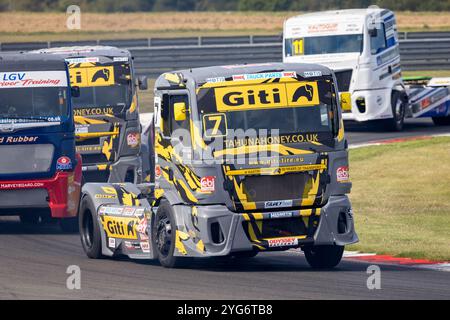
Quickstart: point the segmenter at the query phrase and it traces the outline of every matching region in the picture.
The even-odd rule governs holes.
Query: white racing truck
[[[378,8],[368,8],[310,13],[290,18],[284,24],[284,47],[283,57],[285,63],[316,63],[331,67],[335,72],[340,93],[344,120],[351,120],[361,122],[380,119],[389,130],[402,131],[405,118],[431,117],[436,125],[450,125],[450,78],[429,78],[425,77],[409,78],[402,78],[399,45],[395,15],[392,11]]]

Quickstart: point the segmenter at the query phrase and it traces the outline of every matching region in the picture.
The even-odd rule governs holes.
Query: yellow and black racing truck
[[[140,137],[139,109],[137,95],[137,88],[146,90],[147,82],[146,77],[137,77],[134,73],[132,56],[128,50],[105,46],[94,46],[92,47],[65,47],[39,50],[38,52],[52,53],[61,56],[68,62],[71,81],[71,85],[80,88],[80,96],[73,99],[76,128],[77,152],[81,154],[83,162],[83,174],[84,182],[125,182],[137,183],[141,182]]]
[[[357,242],[351,204],[348,197],[351,187],[349,176],[348,153],[335,77],[331,70],[320,65],[270,63],[272,64],[207,67],[163,74],[156,82],[154,119],[148,143],[155,156],[152,167],[155,184],[85,184],[81,200],[79,220],[82,245],[89,258],[123,255],[138,259],[158,259],[164,267],[175,267],[186,262],[186,257],[252,257],[261,252],[286,250],[294,248],[302,249],[310,266],[317,268],[332,268],[340,262],[346,245]]]

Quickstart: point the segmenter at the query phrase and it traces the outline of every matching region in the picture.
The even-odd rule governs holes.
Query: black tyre
[[[79,213],[79,228],[82,246],[87,256],[92,259],[98,259],[102,257],[102,250],[101,233],[99,224],[95,208],[90,198],[86,196],[83,196],[80,204]]]
[[[385,120],[384,121],[385,126],[387,130],[392,131],[402,131],[404,127],[404,123],[406,111],[406,105],[402,97],[403,93],[397,91],[393,91],[391,97],[391,103],[393,118]]]
[[[317,269],[335,268],[340,262],[343,256],[344,250],[344,246],[329,245],[325,246],[312,246],[304,248],[304,252],[306,259],[311,267]]]
[[[169,203],[165,200],[162,200],[156,214],[152,230],[152,243],[159,261],[162,266],[168,268],[176,268],[182,266],[182,262],[183,258],[174,256],[176,239],[176,225],[173,210]]]
[[[20,215],[20,220],[23,225],[28,226],[35,226],[39,224],[40,222],[40,214],[36,213],[26,213],[28,214],[24,214]]]
[[[59,221],[59,225],[61,229],[64,233],[75,233],[79,231],[78,222],[78,217],[73,217],[75,218],[68,218],[60,219]]]
[[[449,126],[450,124],[450,116],[445,116],[447,117],[433,117],[432,119],[435,125],[440,126]]]

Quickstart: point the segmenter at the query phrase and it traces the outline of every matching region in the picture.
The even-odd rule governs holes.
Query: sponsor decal
[[[135,242],[125,241],[124,243],[126,248],[129,250],[137,250],[141,249],[141,247],[139,243]]]
[[[29,182],[27,183],[0,183],[0,189],[4,190],[13,189],[24,189],[37,188],[41,188],[45,186],[44,183],[38,182]]]
[[[349,177],[349,167],[347,166],[342,166],[337,169],[337,181],[340,182],[349,182],[350,178]]]
[[[75,109],[74,112],[74,116],[78,116],[80,117],[84,116],[103,115],[111,115],[115,114],[114,109],[113,107],[105,107],[103,108],[85,108]]]
[[[110,86],[115,84],[114,71],[114,66],[102,66],[100,67],[90,67],[72,68],[71,67],[69,71],[71,84],[74,86],[83,87]]]
[[[145,253],[149,253],[150,251],[150,245],[148,241],[144,241],[146,242],[141,242],[140,244],[141,250]]]
[[[309,25],[308,28],[308,33],[317,33],[326,32],[337,31],[338,25],[338,23],[321,23],[319,24]]]
[[[215,92],[217,108],[218,112],[227,112],[260,109],[268,109],[292,107],[304,107],[317,105],[320,103],[319,98],[318,86],[317,82],[296,82],[294,83],[281,83],[243,86],[235,87],[225,87],[215,88]]]
[[[160,165],[156,165],[155,168],[155,179],[160,179],[162,175],[162,170]]]
[[[246,146],[260,146],[278,144],[306,143],[308,142],[312,143],[319,142],[319,134],[294,134],[292,135],[269,136],[265,137],[250,137],[242,138],[228,139],[224,140],[226,148],[234,148]]]
[[[117,199],[117,195],[107,194],[95,194],[95,199]]]
[[[99,62],[99,58],[97,57],[86,57],[82,58],[69,58],[65,59],[69,64],[73,64],[90,63],[97,63]]]
[[[303,77],[307,78],[312,77],[320,77],[322,76],[322,72],[320,71],[306,71],[304,72],[303,73]]]
[[[135,209],[135,211],[134,216],[139,217],[143,215],[145,215],[145,209],[143,208],[139,208]]]
[[[108,245],[110,248],[114,248],[115,250],[116,246],[116,239],[114,238],[109,238]]]
[[[136,209],[132,208],[123,208],[123,210],[122,214],[125,216],[134,216]]]
[[[102,216],[102,222],[104,229],[106,233],[109,238],[117,238],[122,239],[137,240],[137,236],[136,227],[137,222],[135,218],[114,217],[106,216]]]
[[[134,148],[138,147],[140,143],[140,134],[138,133],[129,133],[127,136],[127,143],[129,147]]]
[[[293,246],[297,246],[298,244],[298,239],[294,237],[287,237],[289,238],[285,238],[269,239],[268,241],[269,247],[280,247]]]
[[[148,228],[148,222],[146,218],[144,217],[145,218],[140,219],[136,228],[139,233],[144,235],[147,234]]]
[[[89,133],[89,125],[76,125],[75,128],[75,133],[78,134],[84,134]]]
[[[22,136],[16,137],[10,136],[8,137],[0,137],[0,144],[6,144],[25,143],[34,143],[38,141],[39,137],[35,136]]]
[[[56,168],[56,170],[72,170],[73,168],[72,161],[69,157],[65,156],[61,156],[57,161]]]
[[[286,71],[284,72],[275,72],[265,73],[249,74],[235,75],[232,77],[234,82],[235,81],[239,81],[258,80],[268,79],[279,78],[296,78],[297,76],[296,72],[292,71]]]
[[[120,207],[114,207],[104,206],[100,208],[99,213],[101,215],[122,215],[124,208]]]
[[[268,209],[274,208],[291,207],[293,204],[293,200],[281,200],[279,201],[269,201],[265,202],[265,208]]]
[[[208,83],[216,83],[225,82],[226,80],[226,78],[224,77],[217,77],[215,78],[207,78],[206,81]]]
[[[293,217],[294,213],[295,212],[273,212],[275,213],[270,213],[270,218],[273,219],[289,218]]]
[[[10,124],[8,125],[20,124],[27,123],[25,124],[33,123],[52,122],[61,122],[61,117],[57,116],[58,117],[39,117],[35,119],[14,119],[4,118],[0,119],[0,124]]]
[[[217,179],[213,176],[206,176],[208,177],[203,177],[201,180],[201,192],[206,193],[214,192],[215,190],[215,179]]]
[[[128,57],[114,57],[113,60],[115,62],[127,62],[129,61]]]
[[[23,72],[14,72],[0,73],[0,88],[19,88],[48,87],[63,87],[67,86],[67,77],[66,72],[62,71],[25,71]]]
[[[78,153],[99,152],[103,149],[102,148],[101,146],[97,146],[93,145],[95,146],[76,146],[76,150]]]

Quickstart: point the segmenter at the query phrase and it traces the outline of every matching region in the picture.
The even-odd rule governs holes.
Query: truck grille
[[[244,189],[248,200],[253,202],[266,201],[301,199],[305,189],[310,181],[311,177],[308,173],[294,173],[296,174],[291,174],[276,176],[247,176],[243,181]]]
[[[0,174],[19,174],[42,173],[47,172],[50,170],[53,160],[54,150],[54,146],[50,144],[35,144],[31,145],[14,145],[0,146]]]
[[[344,71],[339,71],[335,72],[339,92],[348,92],[350,87],[350,84],[352,76],[353,71],[351,70],[342,70]]]

